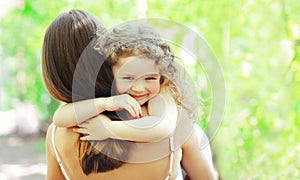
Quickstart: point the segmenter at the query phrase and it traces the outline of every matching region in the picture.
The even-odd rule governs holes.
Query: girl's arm
[[[136,101],[136,100],[127,94],[115,96],[104,98],[98,98],[80,101],[72,103],[64,104],[57,109],[53,117],[53,121],[56,126],[63,127],[71,127],[79,124],[87,120],[100,114],[104,111],[113,111],[121,109],[125,109],[134,117],[139,117],[141,114],[141,109],[140,105]]]
[[[88,134],[85,136],[81,137],[81,140],[102,140],[108,138],[118,139],[123,140],[128,140],[140,142],[151,142],[158,141],[170,135],[174,131],[176,124],[178,113],[177,107],[175,102],[173,98],[168,92],[162,92],[154,98],[149,101],[148,107],[149,115],[142,118],[138,119],[123,121],[110,121],[106,116],[102,115],[98,116],[87,121],[79,125],[80,128],[74,128],[74,131],[79,133]]]

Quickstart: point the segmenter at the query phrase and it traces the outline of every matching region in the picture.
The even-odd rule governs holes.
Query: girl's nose
[[[136,80],[132,85],[132,90],[135,91],[139,91],[137,92],[141,91],[144,91],[145,87],[145,83],[141,80]]]

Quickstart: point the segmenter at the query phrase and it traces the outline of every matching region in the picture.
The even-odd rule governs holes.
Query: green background
[[[184,0],[146,1],[122,0],[108,1],[86,0],[54,0],[50,1],[22,0],[9,3],[13,5],[1,13],[0,20],[0,111],[5,111],[13,108],[16,101],[33,103],[42,115],[39,117],[41,125],[51,121],[52,114],[58,105],[48,94],[41,79],[41,51],[44,33],[49,24],[62,12],[74,8],[84,9],[98,16],[106,27],[111,27],[119,23],[144,17],[163,18],[186,25],[198,32],[208,43],[222,66],[226,89],[226,106],[221,126],[211,141],[217,170],[223,179],[300,179],[300,173],[300,114],[300,1],[284,0]],[[209,110],[211,93],[205,91],[202,95],[205,103],[204,109]],[[199,124],[206,130],[206,120],[209,116],[209,112],[205,111],[204,121]],[[193,73],[193,78],[199,81],[200,75]],[[198,67],[190,67],[196,72]]]

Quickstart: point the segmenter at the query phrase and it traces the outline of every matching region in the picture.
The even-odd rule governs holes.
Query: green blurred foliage
[[[107,27],[143,16],[155,18],[164,18],[187,25],[203,36],[217,56],[222,66],[226,85],[226,108],[222,123],[217,134],[212,140],[212,146],[214,151],[216,166],[221,177],[227,179],[300,179],[300,133],[298,129],[300,125],[300,15],[300,1],[284,0],[242,0],[238,1],[230,0],[213,0],[209,1],[175,0],[158,1],[152,0],[145,1],[148,9],[141,8],[141,1],[125,0],[106,1],[82,0],[39,1],[27,0],[1,18],[0,27],[0,73],[1,92],[0,109],[7,109],[13,107],[13,99],[19,99],[23,101],[29,101],[36,105],[44,115],[44,120],[50,118],[58,105],[48,94],[42,82],[40,67],[43,36],[48,24],[61,12],[73,8],[81,8],[97,15]],[[208,90],[201,93],[206,109],[209,109],[212,93]],[[203,73],[198,67],[191,67],[193,78],[197,81]],[[205,111],[204,117],[209,120],[209,112]],[[204,129],[207,124],[203,121],[201,125]]]

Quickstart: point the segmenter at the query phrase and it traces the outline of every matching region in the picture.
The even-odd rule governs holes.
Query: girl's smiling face
[[[137,100],[140,105],[142,105],[158,94],[160,90],[160,78],[159,69],[154,60],[141,56],[130,56],[128,57],[120,57],[117,64],[112,68],[115,81],[116,90],[117,94],[128,94]]]

